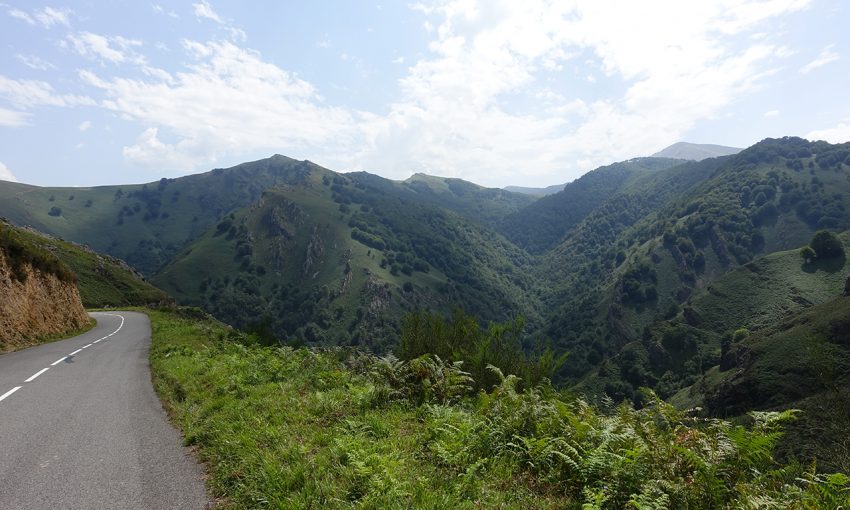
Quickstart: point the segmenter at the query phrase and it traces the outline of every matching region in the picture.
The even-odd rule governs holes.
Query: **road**
[[[204,509],[207,503],[202,470],[182,445],[180,434],[170,425],[151,384],[148,354],[150,343],[150,325],[146,315],[132,312],[92,313],[98,322],[96,327],[83,335],[0,356],[0,509],[18,510],[39,509]]]

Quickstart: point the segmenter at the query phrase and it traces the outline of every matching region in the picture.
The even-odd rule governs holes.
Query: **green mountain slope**
[[[407,312],[422,307],[446,312],[459,305],[484,320],[503,320],[521,312],[533,323],[540,323],[529,270],[531,258],[493,231],[435,204],[433,193],[418,189],[368,174],[339,174],[315,167],[296,185],[267,190],[257,202],[224,218],[155,276],[154,281],[183,301],[204,306],[215,315],[238,326],[252,326],[281,338],[293,338],[313,343],[366,345],[381,350],[394,343],[400,318]]]
[[[743,149],[712,144],[699,144],[684,142],[678,142],[652,155],[652,157],[660,157],[691,160],[700,161],[704,159],[735,154]]]
[[[121,258],[146,275],[151,275],[191,241],[203,233],[223,215],[253,202],[270,186],[298,183],[301,175],[314,165],[281,156],[176,179],[164,179],[148,184],[78,188],[44,188],[0,181],[0,214],[18,225],[28,225],[52,235],[91,246],[95,250]]]
[[[76,283],[84,306],[90,308],[148,305],[156,305],[168,303],[173,300],[166,293],[147,282],[134,270],[121,260],[105,255],[99,254],[87,247],[58,239],[30,229],[17,228],[4,221],[0,221],[0,226],[4,230],[12,230],[17,239],[43,253],[48,253],[74,274]]]
[[[711,415],[727,417],[741,415],[751,410],[765,410],[795,408],[803,411],[799,420],[791,426],[782,448],[783,453],[806,459],[816,458],[820,469],[850,472],[850,443],[846,441],[850,418],[850,393],[847,389],[850,382],[850,297],[838,297],[789,315],[725,348],[719,365],[713,367],[693,384],[674,395],[671,400],[681,406],[704,406]]]
[[[402,182],[403,186],[417,193],[417,200],[448,209],[457,213],[468,219],[493,227],[497,225],[507,216],[517,212],[536,201],[536,197],[503,189],[487,188],[460,179],[436,177],[423,174],[416,174]],[[390,183],[381,183],[376,180],[374,184],[378,190],[382,184],[389,187]],[[361,172],[360,179],[369,179],[369,175]]]
[[[514,243],[533,254],[541,254],[552,248],[563,239],[566,234],[589,214],[607,201],[613,195],[628,187],[642,176],[658,170],[662,170],[682,163],[681,161],[659,158],[637,158],[632,160],[598,168],[565,186],[561,191],[544,197],[524,208],[506,217],[500,226],[500,231]]]
[[[507,191],[535,196],[545,196],[557,193],[563,190],[567,184],[560,184],[548,186],[544,188],[527,187],[519,186],[507,186],[503,189]]]
[[[651,386],[667,397],[692,384],[716,363],[723,335],[743,326],[755,330],[774,320],[776,309],[790,313],[823,301],[844,273],[836,271],[821,290],[795,284],[811,275],[799,274],[802,261],[764,255],[802,247],[819,228],[842,232],[850,227],[850,146],[786,138],[768,139],[733,156],[694,161],[642,158],[598,169],[553,195],[538,200],[457,180],[417,175],[401,183],[365,173],[342,174],[279,156],[205,174],[145,185],[69,190],[0,183],[0,212],[19,222],[46,226],[48,231],[125,257],[184,303],[200,305],[233,325],[252,328],[268,338],[319,344],[365,345],[381,351],[395,344],[399,321],[407,312],[422,308],[445,312],[460,306],[484,321],[527,316],[530,334],[525,347],[534,350],[543,339],[571,355],[558,376],[558,382],[578,382],[586,392],[640,400],[638,387]],[[769,306],[762,311],[723,307],[711,299],[713,291],[723,304],[736,293]],[[765,272],[797,290],[761,292]]]
[[[648,186],[641,192],[618,195],[586,219],[562,245],[546,255],[541,274],[554,280],[554,291],[545,299],[554,309],[547,332],[563,348],[572,352],[570,375],[577,378],[630,343],[641,338],[645,327],[675,312],[688,297],[737,265],[749,262],[754,256],[805,245],[817,228],[847,229],[850,224],[850,216],[845,212],[850,205],[850,167],[842,163],[850,153],[850,145],[833,145],[796,139],[765,140],[735,156],[692,163],[658,175],[656,186]],[[632,388],[640,385],[640,377],[633,376]]]

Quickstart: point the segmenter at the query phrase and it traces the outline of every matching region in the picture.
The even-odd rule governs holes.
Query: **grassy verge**
[[[13,344],[9,343],[0,343],[0,353],[12,352],[45,343],[48,343],[78,336],[87,332],[94,328],[98,322],[91,317],[89,323],[81,328],[65,332],[41,336],[36,338],[22,341],[22,342]]]
[[[153,311],[151,362],[156,387],[189,445],[195,445],[210,471],[208,483],[225,508],[506,508],[819,508],[828,508],[850,503],[850,477],[818,475],[797,465],[778,466],[770,454],[785,421],[794,413],[757,413],[748,428],[719,420],[700,422],[655,399],[642,411],[619,405],[603,412],[577,399],[565,398],[546,386],[519,393],[510,375],[489,393],[471,394],[468,376],[456,365],[429,356],[407,362],[344,351],[260,347],[222,325],[195,313]]]

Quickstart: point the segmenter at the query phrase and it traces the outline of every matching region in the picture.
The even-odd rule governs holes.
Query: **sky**
[[[52,0],[48,3],[0,1],[0,179],[52,186],[83,186],[146,182],[200,172],[279,154],[309,160],[336,171],[365,171],[401,181],[416,172],[466,179],[487,186],[542,186],[567,182],[600,165],[651,154],[679,141],[746,147],[764,138],[792,135],[838,143],[850,140],[850,2],[839,0],[642,0],[445,0],[404,2],[190,0],[178,2]]]

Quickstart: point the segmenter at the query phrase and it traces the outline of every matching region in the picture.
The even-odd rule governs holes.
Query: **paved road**
[[[81,336],[0,356],[0,509],[18,510],[39,509],[203,509],[207,501],[200,468],[181,444],[180,434],[169,424],[151,384],[148,357],[150,330],[148,318],[143,314],[129,312],[93,313],[98,322],[97,327]]]

